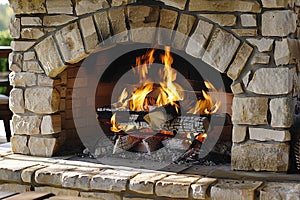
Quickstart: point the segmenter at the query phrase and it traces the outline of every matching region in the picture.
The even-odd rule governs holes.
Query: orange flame
[[[207,134],[206,133],[202,133],[202,134],[197,135],[195,139],[203,143],[207,137]]]
[[[116,122],[116,113],[114,113],[111,118],[111,122],[110,120],[111,124],[110,130],[113,132],[120,132],[121,130],[118,126]]]

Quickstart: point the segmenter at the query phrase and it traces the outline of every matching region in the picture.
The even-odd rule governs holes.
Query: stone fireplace
[[[78,133],[78,127],[74,124],[75,107],[85,106],[93,108],[95,96],[80,90],[73,90],[74,85],[85,87],[93,80],[76,76],[84,60],[95,51],[105,51],[118,45],[145,44],[169,46],[208,65],[232,80],[231,89],[233,96],[231,121],[233,121],[231,159],[231,169],[236,170],[277,171],[288,171],[290,164],[291,138],[298,138],[290,133],[299,93],[298,68],[300,51],[298,19],[300,1],[246,0],[166,0],[156,1],[130,0],[126,1],[84,0],[36,0],[32,1],[10,0],[15,16],[10,25],[11,35],[15,40],[11,44],[13,51],[10,56],[10,82],[13,87],[10,96],[10,108],[14,114],[12,121],[14,135],[11,140],[12,152],[29,155],[51,157],[64,150],[82,146]],[[82,120],[88,123],[96,120],[95,116],[91,120],[89,112],[96,112],[88,109],[82,114]],[[99,69],[106,58],[105,53],[98,60]],[[86,101],[82,106],[82,101],[76,102],[76,96],[84,96]]]

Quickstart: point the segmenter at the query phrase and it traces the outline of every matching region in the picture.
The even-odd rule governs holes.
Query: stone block
[[[41,134],[50,134],[57,133],[61,132],[61,116],[59,115],[46,115],[44,116],[43,116],[41,124]]]
[[[23,182],[28,183],[33,183],[34,180],[32,180],[34,176],[34,174],[37,170],[47,167],[43,165],[37,165],[24,169],[21,173],[21,177]]]
[[[177,49],[183,50],[187,39],[193,27],[196,20],[196,17],[192,15],[182,14],[181,13],[180,17],[173,41],[172,46]]]
[[[285,143],[257,143],[252,141],[241,144],[233,144],[231,152],[231,166],[233,170],[244,170],[267,171],[274,171],[272,172],[286,171],[288,170],[289,162],[289,152],[290,148],[289,144]]]
[[[45,35],[45,32],[43,28],[23,28],[21,32],[21,35],[22,39],[27,39],[31,40],[32,39],[36,40],[40,38]]]
[[[13,72],[21,72],[23,60],[23,54],[19,53],[12,52],[11,54],[10,52],[8,59],[9,65],[9,69]]]
[[[157,196],[161,196],[173,198],[189,198],[189,192],[191,184],[195,183],[195,182],[201,178],[200,176],[186,175],[171,175],[157,182],[155,188],[155,192]]]
[[[265,36],[279,36],[283,37],[288,35],[291,33],[295,33],[297,25],[297,15],[293,11],[287,10],[281,10],[277,11],[267,11],[262,14],[262,35]]]
[[[3,191],[17,193],[22,193],[29,192],[31,188],[31,186],[29,185],[24,185],[12,183],[2,183],[4,184],[0,184],[0,190]]]
[[[23,60],[25,61],[29,61],[37,59],[36,58],[36,56],[34,51],[27,51],[29,52],[24,52],[23,56]]]
[[[60,97],[60,96],[56,89],[45,87],[35,87],[33,88],[27,88],[25,91],[25,108],[30,111],[39,114],[51,114],[57,112],[59,107]]]
[[[256,15],[254,14],[243,14],[239,17],[241,18],[241,22],[242,26],[247,27],[253,27],[257,26],[257,22]]]
[[[39,137],[35,137],[31,136],[29,140],[28,145],[30,152],[31,155],[35,156],[50,157],[54,156],[57,152],[59,147],[59,143],[58,138],[53,138]]]
[[[156,25],[158,20],[159,14],[159,8],[157,7],[141,6],[129,6],[127,9],[127,14],[130,27],[130,30],[131,40],[135,42],[146,43],[155,43],[155,41]]]
[[[115,42],[124,42],[128,41],[128,32],[126,26],[125,8],[123,7],[117,7],[119,8],[114,8],[109,10],[108,12],[108,16],[110,20],[111,24],[111,26],[114,36],[114,38],[113,38]]]
[[[236,24],[237,17],[235,15],[231,14],[199,14],[199,16],[203,17],[212,21],[222,26],[235,26]]]
[[[50,36],[45,39],[35,46],[35,50],[38,57],[46,74],[51,77],[55,77],[65,69],[66,67],[61,58],[53,38],[54,37]]]
[[[108,200],[123,200],[121,194],[113,193],[109,193],[93,192],[80,192],[80,197],[89,198],[101,199]]]
[[[23,90],[19,88],[13,88],[10,93],[9,98],[9,106],[10,110],[14,113],[23,113],[25,112],[24,107],[25,106],[24,101]]]
[[[91,53],[96,47],[98,44],[99,43],[97,34],[96,29],[94,25],[93,19],[91,15],[90,17],[88,17],[80,19],[80,25],[83,37],[85,48],[86,52],[87,52]]]
[[[145,194],[154,194],[154,187],[157,181],[161,180],[162,178],[166,177],[166,174],[152,173],[142,173],[137,175],[129,181],[129,190],[131,190],[138,193]]]
[[[289,7],[290,3],[291,5],[291,0],[282,0],[278,1],[274,0],[262,0],[262,4],[264,8],[285,8]]]
[[[46,1],[46,5],[48,14],[73,14],[73,9],[71,0],[59,1],[61,0],[49,0],[51,1]]]
[[[23,66],[23,71],[33,73],[40,73],[38,74],[44,73],[44,72],[39,63],[40,62],[34,61],[25,61],[24,59]]]
[[[290,132],[287,130],[275,130],[262,128],[258,128],[250,127],[249,130],[250,139],[252,140],[265,141],[272,141],[283,142],[290,141],[291,137]]]
[[[81,15],[89,13],[94,12],[100,9],[107,8],[109,7],[109,5],[106,0],[96,0],[92,1],[88,0],[75,0],[75,10],[77,15]]]
[[[196,28],[194,32],[189,39],[186,49],[186,53],[197,58],[199,58],[204,51],[204,47],[206,46],[208,39],[211,33],[213,28],[213,24],[211,24],[202,20],[199,20]]]
[[[289,128],[291,127],[293,123],[294,103],[292,98],[290,97],[285,97],[281,98],[277,98],[271,99],[270,103],[271,121],[271,125],[272,127],[285,128]]]
[[[63,187],[79,189],[88,190],[90,189],[90,180],[91,180],[93,175],[95,175],[101,171],[99,170],[98,169],[97,173],[95,169],[93,173],[91,169],[86,168],[86,170],[84,171],[76,169],[75,171],[65,172],[64,173],[62,179],[63,179],[62,184]]]
[[[96,27],[101,36],[102,41],[99,42],[101,42],[105,41],[107,39],[111,36],[109,23],[108,19],[108,15],[106,11],[102,11],[104,12],[98,12],[94,14],[94,16]]]
[[[12,118],[12,122],[13,132],[16,134],[32,135],[36,134],[40,134],[40,130],[41,118],[42,120],[41,116],[34,115],[26,116],[16,115],[15,113]]]
[[[276,65],[281,65],[292,64],[297,62],[297,60],[300,60],[300,55],[299,57],[300,52],[299,47],[300,49],[300,44],[299,40],[293,39],[282,39],[282,41],[277,41],[275,42],[275,46],[274,57]]]
[[[256,181],[248,181],[228,180],[219,180],[218,183],[211,188],[211,198],[214,200],[218,199],[243,200],[248,200],[255,199],[256,197],[256,189],[264,182]]]
[[[24,72],[14,73],[16,72],[11,72],[9,75],[10,84],[15,87],[21,87],[32,86],[36,85],[36,75],[34,73]]]
[[[90,185],[91,189],[96,190],[101,190],[114,191],[118,192],[125,191],[128,183],[131,178],[138,174],[138,172],[133,171],[117,170],[107,169],[97,175],[93,176],[91,180]]]
[[[79,195],[79,191],[68,189],[60,188],[50,187],[44,186],[46,187],[36,187],[34,188],[35,192],[42,193],[51,193],[57,196],[69,196],[69,198],[76,197],[80,196]]]
[[[232,140],[235,144],[236,143],[244,142],[246,138],[247,134],[247,127],[245,126],[233,126],[232,133]]]
[[[162,9],[160,12],[160,16],[159,27],[162,28],[158,30],[157,40],[160,45],[166,45],[170,46],[172,41],[171,40],[172,35],[175,27],[178,14],[178,12],[172,10]]]
[[[177,8],[181,10],[184,10],[185,9],[186,1],[187,0],[158,0],[164,3],[166,5],[171,6]]]
[[[135,3],[137,1],[135,0],[112,0],[111,2],[111,6],[117,6],[126,5],[131,3]]]
[[[251,1],[237,0],[233,1],[221,0],[190,0],[189,5],[189,11],[207,11],[228,12],[247,12],[260,13],[261,9],[260,3],[257,1]]]
[[[46,86],[53,87],[55,85],[55,81],[54,79],[43,74],[39,74],[37,77],[37,80],[38,86]]]
[[[58,26],[66,24],[77,19],[78,19],[78,17],[67,15],[62,14],[60,15],[54,15],[44,16],[43,21],[43,25],[46,26]]]
[[[266,182],[263,187],[259,189],[259,198],[260,200],[279,199],[287,199],[285,200],[292,199],[299,200],[300,196],[300,191],[299,193],[300,185],[299,183],[289,183],[271,182]]]
[[[14,153],[25,154],[29,154],[29,149],[27,145],[28,139],[28,137],[27,136],[19,135],[13,135],[11,138],[11,144],[12,152]]]
[[[243,88],[241,83],[239,83],[231,85],[231,89],[233,94],[240,94],[244,92]]]
[[[258,53],[254,55],[251,60],[251,65],[261,64],[265,64],[266,65],[270,63],[270,56],[267,54]]]
[[[249,97],[245,98],[239,97],[234,97],[233,99],[232,108],[232,112],[233,112],[232,116],[232,120],[234,124],[246,124],[257,125],[261,124],[262,125],[267,124],[268,101],[268,98],[264,97]]]
[[[24,161],[20,162],[19,160],[3,159],[5,160],[0,161],[0,180],[5,181],[11,181],[20,183],[22,182],[21,177],[21,171],[25,169],[32,166],[37,165],[37,163],[36,162],[28,161]]]
[[[26,51],[32,47],[35,43],[36,42],[26,41],[12,41],[11,43],[11,47],[13,51]]]
[[[272,50],[273,42],[274,44],[274,39],[266,38],[262,38],[258,39],[254,38],[248,38],[247,41],[251,44],[257,47],[258,51],[261,52],[268,52]]]
[[[24,0],[10,0],[10,6],[13,10],[15,15],[22,14],[35,14],[46,13],[45,2],[44,0],[22,1]]]
[[[238,51],[238,52],[235,57],[232,63],[229,67],[227,73],[228,77],[232,78],[231,79],[235,80],[239,77],[247,62],[251,54],[252,54],[253,48],[246,43],[243,43],[243,44]]]
[[[248,29],[249,28],[245,29],[247,28],[243,29],[233,29],[231,30],[239,36],[242,37],[254,37],[258,36],[258,33],[256,28]]]
[[[10,19],[9,30],[11,38],[17,39],[20,38],[21,26],[20,22],[20,18],[12,18]]]
[[[21,25],[26,26],[42,26],[42,21],[40,17],[21,17]]]
[[[210,195],[207,194],[209,193],[208,191],[211,186],[218,181],[214,178],[202,178],[195,183],[191,185],[192,193],[192,197],[195,199],[205,199],[209,198]]]
[[[293,87],[293,77],[290,72],[289,68],[282,67],[280,68],[261,68],[255,71],[252,78],[249,83],[247,89],[249,91],[257,94],[272,95],[279,95],[288,94],[292,91]],[[276,87],[274,87],[274,84],[276,84]],[[263,85],[264,87],[261,86]]]
[[[237,38],[228,32],[225,31],[218,28],[214,33],[210,42],[203,56],[203,61],[210,65],[222,73],[226,70],[231,61],[235,54],[239,46],[240,42]]]
[[[76,63],[80,61],[87,56],[84,49],[83,43],[79,29],[77,23],[72,23],[58,31],[55,35],[61,50],[64,61],[65,61],[72,64]]]

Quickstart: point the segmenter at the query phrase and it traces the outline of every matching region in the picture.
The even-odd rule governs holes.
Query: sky
[[[7,3],[8,5],[8,0],[0,0],[0,4],[6,4]]]

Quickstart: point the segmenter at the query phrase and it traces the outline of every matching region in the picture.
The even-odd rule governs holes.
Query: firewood
[[[141,142],[141,138],[134,137],[130,135],[127,135],[123,136],[119,136],[114,145],[113,152],[113,154],[120,153],[122,152],[130,149],[136,145],[140,142]]]

